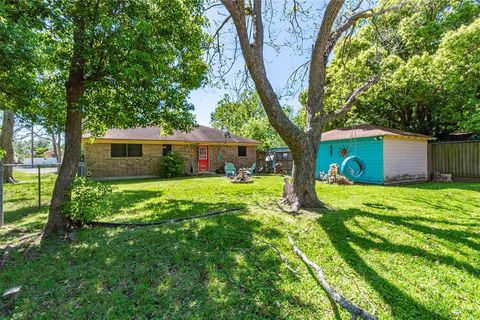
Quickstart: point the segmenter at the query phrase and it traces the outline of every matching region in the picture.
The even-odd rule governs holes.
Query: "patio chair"
[[[256,163],[253,163],[249,170],[249,174],[250,176],[254,176],[256,172]]]
[[[227,162],[224,168],[226,176],[227,177],[231,176],[234,177],[236,176],[236,170],[234,164],[232,163]]]

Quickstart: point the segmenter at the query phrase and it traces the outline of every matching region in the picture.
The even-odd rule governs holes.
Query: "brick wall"
[[[159,144],[144,144],[142,148],[143,157],[111,157],[110,143],[84,143],[84,159],[91,177],[111,177],[134,176],[145,176],[158,175],[159,166],[163,151],[163,145]],[[233,162],[236,168],[245,167],[250,167],[256,160],[256,147],[247,146],[247,155],[243,157],[238,157],[238,146],[213,145],[209,145],[209,171],[214,172],[218,169],[224,166],[226,162]],[[198,153],[196,144],[188,145],[178,144],[174,144],[171,149],[180,153],[184,156],[185,172],[188,175],[193,167],[194,174],[198,172]]]
[[[234,164],[237,169],[242,168],[251,167],[252,164],[256,162],[256,147],[252,146],[247,146],[246,156],[238,157],[238,146],[233,146],[213,145],[209,146],[210,158],[210,171],[214,172],[218,169],[224,167],[226,162],[230,162]]]
[[[92,177],[105,177],[128,176],[137,176],[158,175],[159,166],[162,153],[162,145],[144,144],[142,148],[142,157],[111,157],[111,145],[104,143],[97,143],[91,144],[84,144],[84,159],[87,165],[87,169],[90,173]]]
[[[183,145],[180,144],[176,145],[172,145],[172,151],[177,152],[178,152],[183,155],[184,159],[184,169],[186,174],[190,174],[191,172],[192,167],[193,169],[193,173],[197,173],[198,171],[198,155],[197,146],[195,145]]]

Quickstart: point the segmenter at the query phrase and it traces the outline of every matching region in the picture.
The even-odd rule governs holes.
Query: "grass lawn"
[[[287,236],[294,235],[298,246],[314,261],[323,267],[328,280],[345,296],[370,312],[374,305],[379,319],[480,319],[480,184],[447,183],[443,184],[428,183],[394,187],[372,186],[339,186],[318,184],[318,195],[335,210],[323,212],[307,212],[294,216],[281,210],[276,203],[282,189],[282,178],[277,176],[260,176],[250,185],[235,185],[221,177],[187,178],[169,180],[115,181],[114,207],[104,221],[152,221],[192,215],[223,208],[240,207],[240,211],[218,216],[175,224],[132,229],[87,228],[79,231],[74,242],[49,240],[40,243],[26,256],[19,252],[13,255],[7,267],[0,272],[0,291],[18,284],[22,286],[12,318],[79,319],[93,318],[236,319],[268,318],[293,319],[327,319],[334,318],[328,299],[290,247]],[[47,208],[36,209],[35,178],[24,176],[22,184],[5,187],[6,227],[0,230],[0,247],[38,230],[45,224]],[[265,242],[273,243],[287,256],[291,266],[299,270],[297,276],[290,272],[277,254]],[[44,176],[45,201],[52,188],[54,176]]]

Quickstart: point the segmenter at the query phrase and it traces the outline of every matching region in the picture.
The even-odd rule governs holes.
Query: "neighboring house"
[[[55,152],[52,150],[48,150],[44,152],[45,158],[56,158]]]
[[[275,148],[272,148],[266,151],[266,169],[270,172],[274,172],[274,168],[277,167],[277,170],[291,172],[293,165],[293,161],[292,154],[288,147],[279,147]]]
[[[353,128],[337,129],[323,133],[317,159],[316,170],[317,179],[320,172],[328,172],[330,164],[336,163],[340,166],[349,156],[357,156],[363,162],[364,166],[362,174],[352,179],[357,182],[380,184],[415,181],[425,181],[429,179],[428,172],[427,143],[430,138],[429,136],[373,125],[360,125]],[[357,171],[361,168],[351,168]]]
[[[222,171],[226,162],[232,162],[236,168],[249,167],[256,161],[256,147],[260,142],[252,139],[241,137],[212,128],[204,126],[199,126],[188,132],[175,131],[173,135],[162,136],[159,127],[148,127],[144,128],[108,130],[104,136],[96,138],[92,144],[89,133],[82,136],[82,142],[84,153],[84,160],[87,166],[88,174],[93,177],[157,176],[159,172],[160,161],[162,157],[172,151],[176,151],[183,155],[186,174],[191,174]]]

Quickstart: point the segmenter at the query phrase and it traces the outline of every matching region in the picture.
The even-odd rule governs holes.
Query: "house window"
[[[168,155],[171,151],[172,149],[172,145],[170,144],[164,144],[163,147],[163,156],[164,156]]]
[[[127,144],[127,156],[130,157],[142,157],[142,144]]]
[[[283,153],[281,153],[281,160],[288,160],[289,158],[289,154],[285,152]]]
[[[111,144],[111,157],[142,157],[142,145],[140,144]]]
[[[127,151],[126,144],[111,144],[111,157],[126,157],[127,155]]]
[[[238,156],[241,157],[246,156],[247,154],[247,150],[246,146],[238,146]]]
[[[205,146],[200,146],[198,147],[199,153],[199,160],[205,160],[209,159],[207,157],[207,147]]]

